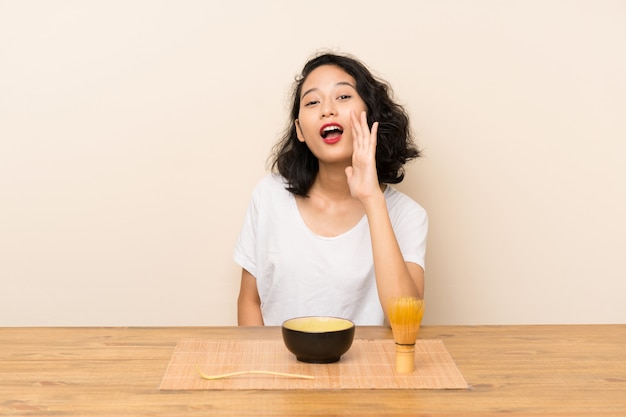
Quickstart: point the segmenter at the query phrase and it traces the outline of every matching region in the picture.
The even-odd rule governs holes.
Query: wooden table
[[[159,391],[158,387],[177,341],[184,338],[280,338],[280,328],[194,327],[154,328],[0,328],[0,415],[23,416],[292,416],[316,415],[391,416],[427,415],[432,416],[626,416],[626,325],[547,325],[543,326],[424,326],[420,338],[441,339],[471,387],[467,390],[409,390]],[[385,327],[357,327],[357,338],[391,338],[391,332]]]

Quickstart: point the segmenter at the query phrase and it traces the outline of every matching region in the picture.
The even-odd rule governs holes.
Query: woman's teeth
[[[343,134],[343,130],[337,126],[330,126],[323,129],[323,130],[321,134],[322,138],[326,138],[329,135],[333,133]]]

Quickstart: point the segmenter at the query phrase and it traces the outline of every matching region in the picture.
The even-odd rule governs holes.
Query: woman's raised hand
[[[366,112],[362,111],[358,118],[354,112],[351,112],[353,146],[352,165],[346,168],[347,180],[352,196],[364,202],[370,197],[381,194],[381,190],[377,175],[375,155],[376,151],[378,122],[374,122],[370,131],[367,122]]]

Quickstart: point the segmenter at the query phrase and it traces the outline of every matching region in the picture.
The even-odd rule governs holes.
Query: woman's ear
[[[297,118],[294,122],[296,131],[297,137],[299,141],[304,143],[305,142],[303,134],[298,120]]]

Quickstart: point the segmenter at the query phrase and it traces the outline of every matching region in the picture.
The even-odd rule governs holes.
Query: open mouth
[[[334,123],[329,124],[325,124],[320,130],[320,134],[322,138],[326,140],[331,139],[340,138],[343,133],[343,129],[341,125]]]

